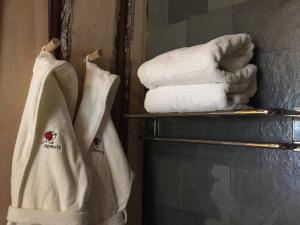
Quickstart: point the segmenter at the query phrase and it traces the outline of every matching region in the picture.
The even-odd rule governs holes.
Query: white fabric
[[[78,225],[87,224],[87,220],[88,220],[86,212],[80,211],[73,211],[61,212],[45,210],[37,210],[17,208],[9,207],[8,212],[7,220],[14,224],[16,223],[19,224],[37,224],[62,225],[69,224]]]
[[[167,86],[158,87],[150,90],[147,92],[144,104],[146,111],[150,113],[186,112],[200,112],[222,110],[228,110],[246,107],[250,97],[252,97],[256,91],[256,79],[253,79],[252,81],[244,91],[240,93],[230,93],[230,84],[224,83],[198,84],[189,85]]]
[[[141,82],[146,88],[151,89],[160,86],[185,85],[207,83],[217,83],[221,82],[232,83],[236,83],[243,82],[249,79],[255,66],[253,65],[247,65],[253,55],[253,50],[254,46],[249,35],[245,34],[236,34],[234,35],[227,35],[215,39],[205,44],[177,49],[160,55],[142,64],[138,70],[138,76]]]
[[[20,126],[14,151],[12,166],[11,189],[12,204],[9,210],[7,219],[9,225],[21,224],[46,224],[53,225],[57,224],[80,225],[87,224],[87,214],[85,208],[89,182],[87,169],[78,144],[72,123],[77,97],[77,79],[76,72],[70,64],[64,61],[58,61],[48,52],[42,51],[36,60],[33,70],[33,75]]]
[[[89,168],[93,181],[91,189],[91,194],[88,200],[88,207],[90,215],[89,225],[118,225],[125,224],[126,220],[123,215],[130,194],[133,177],[133,173],[130,169],[116,131],[110,116],[110,112],[119,82],[119,77],[101,69],[87,60],[86,63],[86,73],[84,87],[83,97],[79,108],[74,127],[81,147],[84,153],[87,165]]]
[[[97,225],[118,225],[122,224],[122,225],[126,223],[127,219],[127,217],[126,212],[120,212],[116,214],[107,220],[102,222],[99,224]]]

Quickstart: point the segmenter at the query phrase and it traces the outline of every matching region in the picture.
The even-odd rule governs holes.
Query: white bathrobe
[[[96,65],[87,61],[86,62],[86,73],[83,96],[75,122],[75,130],[88,167],[91,173],[92,181],[91,193],[88,200],[89,220],[89,225],[120,225],[126,223],[126,206],[130,194],[133,177],[133,173],[129,167],[127,160],[116,131],[110,116],[110,112],[119,82],[119,77],[101,69]]]
[[[12,166],[11,189],[12,205],[9,207],[7,219],[9,225],[18,224],[77,225],[82,225],[87,224],[88,220],[85,206],[88,193],[89,180],[86,166],[79,147],[72,123],[77,97],[77,79],[76,72],[70,64],[64,61],[59,61],[55,59],[53,55],[43,50],[36,59],[33,71],[33,75],[18,134],[14,152]]]

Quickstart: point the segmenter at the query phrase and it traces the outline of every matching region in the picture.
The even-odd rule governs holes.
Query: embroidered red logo
[[[100,142],[102,141],[98,138],[96,136],[93,140],[94,145],[99,145],[99,141]]]
[[[46,131],[44,134],[43,138],[44,137],[42,144],[43,143],[47,143],[51,144],[55,143],[52,141],[57,137],[57,133],[56,133],[53,131]]]
[[[99,153],[104,154],[104,144],[102,140],[100,139],[102,138],[95,137],[93,140],[92,144],[91,145],[91,150],[92,152],[96,152]]]

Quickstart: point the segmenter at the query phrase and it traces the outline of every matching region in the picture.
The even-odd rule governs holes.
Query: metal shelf
[[[203,112],[181,113],[147,113],[127,114],[123,115],[127,118],[154,118],[175,117],[217,117],[230,116],[228,117],[235,116],[264,116],[285,117],[300,117],[300,111],[282,109],[278,108],[262,109],[256,109],[255,108],[251,109],[236,110],[230,111],[221,111]]]
[[[129,114],[125,114],[125,117],[131,119],[145,119],[149,118],[153,120],[153,132],[152,136],[148,136],[142,137],[146,140],[172,142],[192,143],[197,144],[223,145],[232,146],[239,146],[253,148],[265,148],[274,149],[289,150],[300,151],[300,111],[277,108],[264,109],[260,108],[252,108],[250,109],[228,111],[199,112],[187,113],[145,113]],[[293,119],[293,139],[291,143],[275,143],[253,142],[230,141],[224,140],[193,139],[181,138],[159,137],[159,118],[169,118],[192,117],[242,117],[240,116],[267,117],[287,117]]]

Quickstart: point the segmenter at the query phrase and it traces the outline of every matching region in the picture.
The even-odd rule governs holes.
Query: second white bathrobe
[[[119,83],[119,77],[101,69],[95,64],[91,63],[86,60],[86,72],[83,96],[76,119],[74,127],[88,167],[91,173],[92,179],[92,185],[91,192],[87,205],[90,214],[89,225],[121,225],[126,223],[126,207],[131,190],[131,187],[134,175],[129,166],[121,144],[110,116],[110,112]]]

